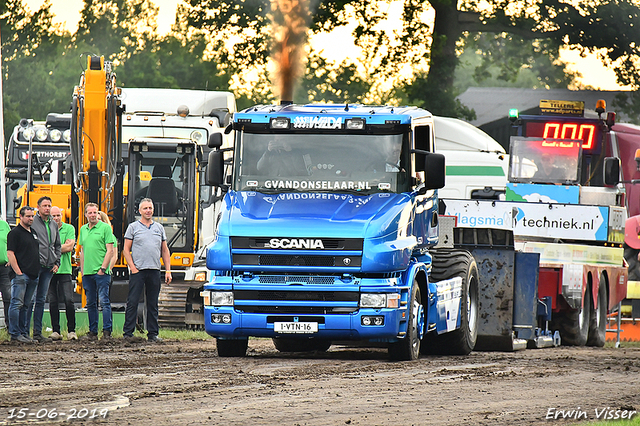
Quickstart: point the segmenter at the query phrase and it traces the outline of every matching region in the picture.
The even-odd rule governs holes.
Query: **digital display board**
[[[595,151],[599,150],[599,124],[597,120],[570,121],[552,120],[542,120],[538,121],[525,121],[525,137],[540,137],[546,139],[570,139],[583,141],[582,147],[584,151]],[[561,142],[554,141],[554,145]]]

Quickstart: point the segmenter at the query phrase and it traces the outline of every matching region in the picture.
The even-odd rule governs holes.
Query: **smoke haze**
[[[293,101],[293,95],[294,87],[304,68],[304,46],[307,40],[307,30],[310,17],[309,0],[271,0],[271,12],[274,29],[274,42],[273,57],[276,68],[276,92],[282,101]]]

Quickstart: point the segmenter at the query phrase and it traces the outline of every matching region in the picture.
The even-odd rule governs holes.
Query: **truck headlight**
[[[191,133],[190,137],[191,141],[192,141],[197,144],[199,144],[204,140],[204,136],[202,131],[198,130],[195,130]]]
[[[360,307],[367,308],[384,308],[386,305],[386,294],[362,293],[360,299]]]
[[[360,299],[360,307],[365,308],[398,308],[400,295],[397,293],[362,293]]]
[[[211,305],[216,306],[233,306],[234,300],[233,292],[225,292],[211,291]]]

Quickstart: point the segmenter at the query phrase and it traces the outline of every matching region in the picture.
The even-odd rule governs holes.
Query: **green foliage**
[[[455,86],[460,93],[472,86],[502,87],[553,88],[565,88],[574,83],[579,74],[568,70],[565,63],[559,60],[558,44],[544,40],[540,40],[535,42],[510,34],[475,33],[466,35],[462,41],[464,49],[459,58],[459,62],[456,69]]]
[[[333,103],[358,103],[363,102],[366,95],[371,87],[372,83],[366,81],[358,75],[355,65],[351,64],[343,63],[337,66],[317,54],[313,53],[309,57],[309,61],[306,73],[300,85],[300,89],[296,91],[297,94],[293,101],[303,103],[310,102]]]
[[[158,9],[148,0],[111,0],[107,1],[85,0],[77,32],[71,35],[53,24],[49,1],[36,12],[27,11],[22,0],[8,0],[0,4],[0,24],[2,28],[2,63],[5,141],[22,116],[43,121],[49,112],[68,112],[73,89],[86,65],[87,56],[93,54],[102,55],[115,62],[119,85],[130,87],[157,87],[220,90],[229,90],[230,67],[219,66],[222,57],[212,57],[206,33],[194,30],[187,25],[186,9],[180,7],[172,33],[164,37],[157,36],[155,17]]]
[[[57,110],[68,111],[73,82],[77,81],[79,74],[70,72],[72,68],[78,69],[77,64],[69,53],[70,35],[62,32],[52,24],[52,16],[49,10],[45,8],[31,14],[26,11],[21,0],[8,0],[2,4],[0,11],[0,25],[2,29],[2,63],[5,133],[7,138],[21,117],[35,117],[43,119],[48,112]]]
[[[634,124],[640,125],[640,93],[637,91],[633,92],[617,94],[612,104],[613,107],[618,109],[623,112],[629,117],[628,121]]]
[[[391,17],[391,0],[367,2],[352,0],[312,0],[308,34],[330,31],[348,24],[352,26],[351,42],[361,49],[359,56],[337,63],[328,60],[324,52],[309,51],[306,55],[306,68],[294,91],[295,102],[321,102],[408,103],[425,107],[437,114],[471,119],[475,114],[456,100],[456,96],[470,85],[491,85],[539,88],[568,87],[578,76],[567,71],[558,54],[560,47],[574,47],[585,53],[597,50],[605,64],[615,69],[619,83],[640,87],[638,67],[640,33],[639,8],[636,0],[605,0],[597,2],[584,2],[521,0],[516,2],[505,0],[488,1],[410,0],[402,2],[401,15]],[[163,87],[235,91],[239,108],[254,104],[277,102],[271,58],[274,39],[272,0],[191,0],[180,5],[171,34],[159,37],[155,17],[158,11],[151,0],[85,0],[77,32],[69,34],[53,24],[48,0],[39,11],[27,12],[22,0],[7,0],[0,3],[2,38],[5,126],[7,134],[22,116],[43,120],[48,112],[68,112],[72,92],[86,63],[86,54],[104,55],[115,63],[119,84],[128,87]],[[618,102],[632,116],[639,117],[640,103],[634,95]],[[392,30],[386,24],[390,19],[397,24]]]

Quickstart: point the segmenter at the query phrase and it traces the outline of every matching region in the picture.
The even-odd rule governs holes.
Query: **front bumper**
[[[221,307],[205,306],[205,331],[213,337],[234,338],[254,336],[259,337],[279,337],[302,338],[314,337],[319,339],[338,340],[373,340],[392,341],[398,338],[403,332],[402,324],[406,322],[408,314],[406,307],[395,309],[386,308],[382,309],[362,308],[355,312],[344,314],[318,315],[312,314],[287,314],[284,308],[282,312],[273,314],[257,313],[245,313],[237,311],[234,307]],[[298,323],[317,323],[317,332],[309,333],[281,333],[274,330],[275,322]],[[383,325],[363,325],[362,317],[383,317]],[[230,323],[214,323],[213,316],[230,314]]]

